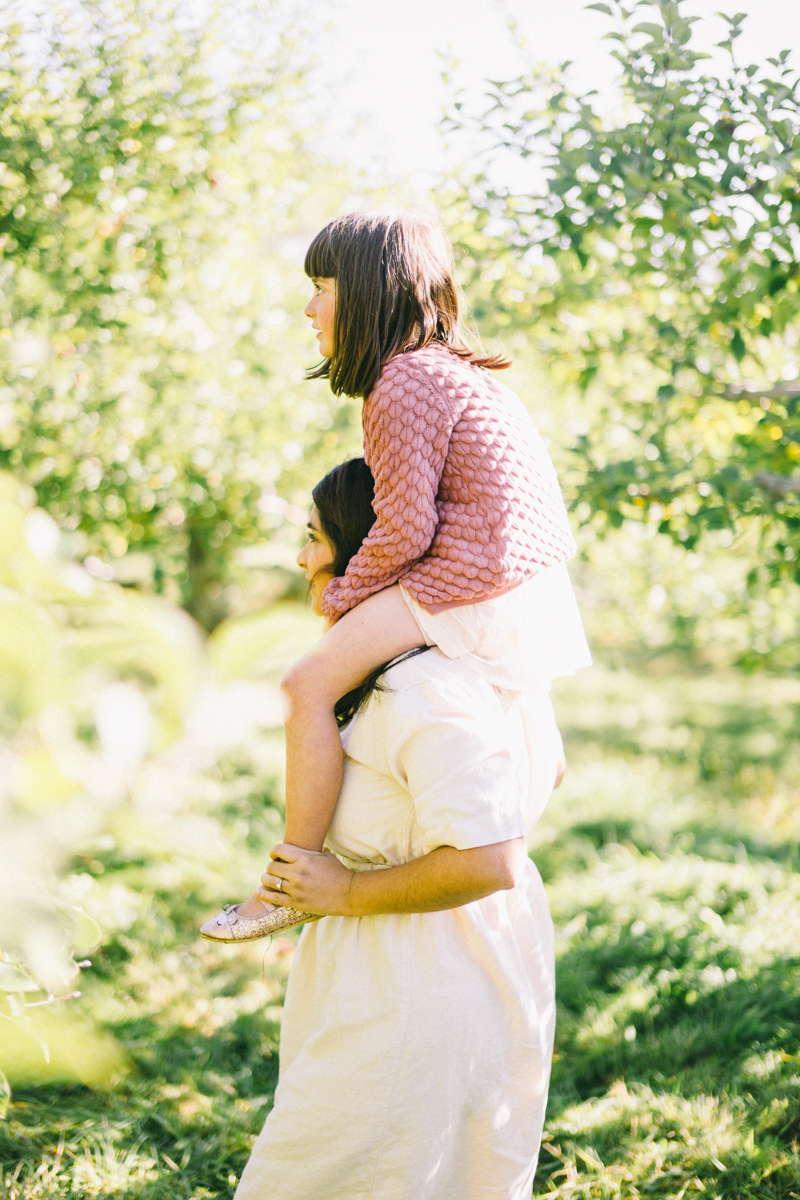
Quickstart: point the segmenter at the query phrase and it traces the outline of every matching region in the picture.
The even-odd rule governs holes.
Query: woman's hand
[[[272,865],[261,877],[263,886],[255,893],[265,902],[279,906],[290,906],[302,911],[322,915],[349,915],[348,898],[354,873],[347,869],[332,853],[311,851],[285,844],[279,844],[271,850]],[[280,890],[276,890],[279,880],[283,881]]]

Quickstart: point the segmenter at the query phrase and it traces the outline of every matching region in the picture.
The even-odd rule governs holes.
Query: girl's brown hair
[[[484,356],[469,347],[461,323],[460,291],[453,277],[452,251],[441,226],[423,215],[364,212],[341,216],[324,227],[311,243],[303,266],[310,279],[334,278],[336,288],[333,356],[308,374],[309,378],[329,378],[333,393],[368,397],[385,363],[397,353],[438,343],[469,363],[495,370],[511,365],[503,355]]]

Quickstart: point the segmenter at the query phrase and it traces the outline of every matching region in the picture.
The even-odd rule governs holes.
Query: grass
[[[235,953],[195,941],[197,913],[209,910],[208,902],[189,895],[176,918],[155,896],[149,919],[138,926],[136,936],[122,935],[97,960],[87,1002],[93,1013],[124,1045],[129,1061],[129,1072],[104,1094],[79,1086],[16,1087],[6,1121],[0,1124],[0,1160],[4,1165],[4,1195],[10,1198],[113,1195],[176,1198],[229,1196],[271,1102],[277,1078],[277,1054],[283,986],[294,947],[288,937]]]
[[[558,938],[559,1018],[546,1138],[537,1178],[537,1195],[563,1197],[713,1197],[749,1200],[800,1196],[800,876],[796,872],[799,839],[796,682],[740,676],[655,678],[595,669],[590,688],[579,679],[561,686],[556,700],[571,754],[568,777],[543,818],[534,855],[547,882]]]
[[[739,676],[654,676],[598,668],[558,687],[557,703],[568,746],[569,774],[541,821],[534,856],[547,883],[558,934],[559,1017],[548,1121],[535,1192],[539,1197],[716,1197],[737,1200],[800,1198],[800,877],[796,871],[800,833],[797,682]],[[219,898],[220,876],[100,853],[80,867],[136,909],[86,971],[81,1009],[114,1034],[127,1054],[129,1070],[106,1093],[63,1082],[17,1084],[0,1135],[3,1200],[96,1196],[181,1200],[229,1197],[273,1097],[282,993],[294,946],[290,937],[231,951],[195,940],[195,927]],[[258,812],[270,801],[258,758],[222,765],[216,786],[242,841],[254,855],[265,835]]]

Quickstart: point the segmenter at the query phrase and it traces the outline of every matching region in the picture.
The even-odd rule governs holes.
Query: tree
[[[800,391],[793,351],[800,300],[800,110],[796,75],[785,50],[762,66],[738,64],[733,51],[746,14],[727,17],[731,71],[725,78],[704,72],[683,0],[643,0],[628,7],[615,0],[588,5],[617,20],[612,33],[625,107],[612,121],[599,115],[593,94],[571,94],[560,71],[532,70],[519,78],[491,84],[491,106],[473,117],[457,101],[447,121],[450,130],[477,129],[488,147],[484,168],[463,179],[452,209],[452,224],[477,316],[489,330],[525,332],[560,383],[577,385],[595,406],[572,455],[571,489],[585,517],[601,532],[630,518],[655,522],[660,530],[690,551],[708,530],[726,531],[728,540],[757,526],[760,540],[750,584],[800,578]],[[500,184],[503,154],[528,173],[529,188]]]
[[[173,595],[210,629],[225,612],[224,588],[235,548],[264,539],[281,522],[297,480],[302,438],[308,440],[308,470],[314,472],[337,439],[334,420],[347,429],[350,409],[332,415],[329,395],[314,384],[297,394],[310,346],[298,341],[286,308],[302,309],[300,270],[290,256],[292,233],[323,220],[343,185],[339,174],[314,162],[298,112],[307,60],[308,33],[294,7],[272,0],[228,6],[207,22],[191,23],[177,4],[167,8],[157,0],[88,0],[37,20],[33,45],[24,6],[6,7],[0,45],[0,350],[7,384],[0,394],[0,463],[28,482],[101,577],[153,570],[155,589]]]
[[[15,1079],[68,1077],[94,1086],[106,1084],[126,1063],[113,1039],[87,1026],[85,1010],[74,1020],[87,955],[131,925],[139,903],[169,858],[173,894],[189,892],[202,877],[209,886],[209,910],[229,886],[223,872],[231,868],[234,886],[247,860],[243,837],[277,839],[281,821],[270,779],[280,774],[280,751],[267,732],[280,726],[279,676],[319,635],[316,620],[299,605],[285,605],[218,625],[209,639],[177,605],[94,577],[64,555],[63,538],[53,518],[33,504],[35,493],[8,473],[0,474],[0,1033],[0,1066]],[[103,860],[132,868],[130,899],[119,903],[127,888],[102,887]],[[0,1115],[9,1096],[0,1068]],[[257,860],[247,864],[247,876],[257,877]],[[259,764],[242,772],[251,753]],[[236,781],[225,791],[228,771]]]
[[[2,836],[0,840],[0,913],[3,925],[0,979],[1,1020],[14,1019],[22,1032],[31,1027],[27,992],[67,993],[80,973],[76,960],[103,938],[99,927],[56,880],[75,856],[111,829],[124,832],[125,819],[133,826],[129,798],[143,759],[177,740],[186,710],[205,667],[197,628],[183,612],[156,598],[135,595],[112,584],[96,581],[76,564],[58,559],[59,528],[42,509],[32,509],[33,492],[3,471],[0,475],[0,753],[2,764]],[[180,797],[182,780],[175,774],[174,793]]]

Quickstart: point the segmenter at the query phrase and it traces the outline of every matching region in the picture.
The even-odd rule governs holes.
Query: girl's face
[[[333,576],[332,568],[335,556],[334,549],[330,541],[321,529],[317,509],[313,507],[308,524],[308,539],[297,557],[298,565],[305,570],[306,577],[310,584],[311,606],[314,615],[322,616],[321,600],[324,589]]]
[[[314,289],[314,294],[304,310],[305,314],[312,320],[312,329],[316,330],[320,353],[323,358],[330,359],[333,354],[335,303],[336,286],[334,278],[314,278],[312,282]]]

